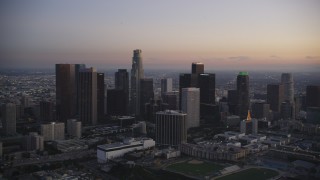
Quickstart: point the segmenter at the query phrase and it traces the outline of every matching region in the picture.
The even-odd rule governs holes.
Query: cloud
[[[229,57],[229,59],[239,61],[245,61],[250,60],[250,57],[246,56],[236,56],[232,57]]]
[[[270,58],[280,58],[280,57],[275,55],[271,55]]]
[[[320,59],[320,56],[307,56],[304,58],[309,59]]]

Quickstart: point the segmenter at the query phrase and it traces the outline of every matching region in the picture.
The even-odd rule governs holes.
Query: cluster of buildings
[[[1,153],[19,149],[21,145],[7,146],[12,139],[23,142],[21,147],[26,151],[43,151],[45,141],[51,141],[54,148],[62,152],[69,152],[88,149],[88,142],[82,139],[82,131],[86,128],[91,129],[92,137],[104,137],[120,133],[131,133],[131,135],[140,138],[124,138],[122,142],[115,142],[107,144],[97,143],[97,157],[100,164],[123,156],[127,153],[152,149],[156,146],[160,148],[153,154],[156,156],[177,157],[181,154],[211,160],[218,160],[237,161],[253,154],[268,150],[272,157],[295,157],[306,160],[318,161],[318,154],[313,152],[306,152],[287,146],[291,141],[290,134],[276,134],[260,130],[267,130],[272,126],[277,126],[281,129],[294,130],[307,134],[318,135],[320,131],[320,86],[307,86],[305,99],[295,95],[293,76],[289,73],[283,73],[279,83],[266,85],[266,98],[253,99],[250,89],[248,72],[239,72],[235,79],[235,89],[228,89],[225,97],[216,97],[216,75],[212,73],[204,73],[204,63],[197,62],[191,63],[191,73],[180,74],[178,88],[173,88],[173,78],[162,78],[160,82],[161,90],[160,94],[155,93],[154,82],[152,78],[146,78],[144,74],[142,51],[138,49],[133,51],[131,74],[125,69],[120,69],[114,74],[115,84],[114,89],[107,89],[104,73],[97,72],[95,68],[88,68],[83,64],[56,64],[55,68],[56,90],[56,100],[44,99],[39,102],[39,114],[40,120],[34,127],[38,128],[38,132],[31,132],[21,137],[17,132],[17,121],[21,115],[21,107],[14,103],[5,103],[1,105],[2,136],[6,137],[0,140]],[[211,140],[195,141],[188,136],[188,132],[199,129],[203,124],[218,127],[223,127],[227,131],[215,135]],[[31,99],[24,95],[20,102],[25,108]]]

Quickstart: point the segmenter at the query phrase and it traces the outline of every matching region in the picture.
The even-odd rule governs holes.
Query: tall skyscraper
[[[181,101],[182,111],[187,114],[187,129],[193,127],[198,127],[200,124],[200,89],[198,88],[183,88],[182,91],[182,97]]]
[[[248,72],[240,72],[237,77],[237,99],[238,97],[237,106],[237,113],[240,117],[242,119],[246,117],[248,112],[250,103],[249,96],[249,79]]]
[[[237,90],[228,90],[228,104],[229,112],[232,114],[236,114],[237,109],[237,105],[238,97]]]
[[[258,103],[253,103],[252,106],[252,117],[255,118],[259,118],[257,119],[264,118],[269,119],[269,115],[270,105],[266,103],[260,102],[256,102]]]
[[[108,89],[107,92],[107,114],[113,116],[126,115],[127,113],[127,103],[125,93],[123,90],[119,89]]]
[[[3,104],[1,108],[2,120],[2,124],[4,131],[5,135],[14,135],[16,132],[16,105],[11,103],[6,103],[8,104]]]
[[[267,87],[267,103],[270,104],[270,109],[275,112],[280,112],[280,108],[281,104],[282,103],[284,98],[283,99],[284,89],[282,84],[268,84]]]
[[[162,98],[163,98],[163,102],[168,104],[168,109],[171,110],[177,110],[179,109],[178,105],[179,107],[179,91],[171,91],[173,92],[168,92],[164,94]]]
[[[99,122],[103,122],[105,117],[105,99],[106,101],[105,92],[104,74],[105,73],[97,73],[97,118]]]
[[[126,114],[123,115],[126,115],[129,111],[129,74],[126,69],[118,69],[118,70],[115,74],[115,89],[124,91],[125,97],[125,104],[127,105],[126,110]]]
[[[53,116],[54,104],[52,102],[48,101],[41,101],[40,104],[40,121],[43,122],[49,122],[53,121]]]
[[[291,112],[291,114],[286,114],[285,117],[287,118],[295,118],[295,112],[294,89],[294,84],[293,77],[291,73],[282,73],[281,78],[281,84],[283,85],[284,91],[284,101],[286,101],[286,107],[287,111],[286,112]],[[288,106],[290,105],[291,107]],[[283,117],[284,119],[284,116],[282,116]],[[289,110],[290,108],[290,111]]]
[[[79,105],[78,107],[79,101],[78,96],[79,92],[77,86],[78,88],[78,82],[79,78],[78,77],[80,70],[85,69],[86,67],[86,65],[84,64],[75,64],[75,78],[76,84],[75,82],[76,96],[75,94],[76,101],[75,99],[76,103],[76,114],[79,114]]]
[[[180,101],[179,105],[181,110],[182,89],[182,88],[186,88],[193,87],[200,88],[200,103],[205,104],[215,104],[215,74],[212,74],[204,73],[204,64],[199,62],[195,62],[193,63],[192,64],[192,73],[190,74],[180,74],[179,81],[179,90],[180,94],[179,97]]]
[[[78,87],[79,97],[78,95],[79,103],[79,117],[81,122],[85,125],[95,125],[97,122],[97,73],[95,69],[93,68],[86,68],[88,69],[84,69],[80,70],[78,77]]]
[[[291,73],[282,73],[281,78],[281,84],[283,85],[284,97],[283,96],[284,100],[285,101],[289,101],[291,103],[295,102],[294,101],[294,85],[293,78]]]
[[[320,107],[320,86],[313,85],[309,85],[308,87],[307,85],[306,92],[306,106],[309,107]]]
[[[153,79],[149,78],[145,78],[140,80],[140,114],[143,115],[144,115],[145,111],[145,104],[150,102],[151,99],[154,99],[153,83]]]
[[[204,72],[204,64],[200,62],[193,62],[192,65],[192,74],[203,74]]]
[[[166,93],[169,92],[173,91],[172,90],[172,78],[164,78],[166,79],[161,79],[161,96]]]
[[[200,88],[200,102],[203,104],[215,104],[215,74],[211,74],[203,73],[198,75],[198,86],[196,86]]]
[[[130,96],[131,100],[131,109],[133,114],[138,115],[140,114],[140,106],[141,108],[140,101],[140,80],[144,78],[144,74],[142,58],[141,53],[143,52],[139,49],[137,49],[133,51],[132,65],[131,74],[131,92]]]
[[[145,106],[144,121],[151,122],[151,123],[155,123],[155,117],[157,112],[167,110],[168,108],[168,104],[162,102],[162,100],[155,100],[153,99],[148,102],[150,103],[146,103]]]
[[[59,121],[66,122],[66,120],[75,116],[76,114],[77,99],[76,97],[77,93],[76,88],[75,69],[75,65],[73,64],[56,64],[55,71],[56,69],[56,107],[57,117]]]
[[[171,110],[167,110],[165,111],[161,111],[156,113],[156,143],[159,145],[179,146],[180,144],[187,141],[187,128],[186,124],[187,114],[180,112]]]

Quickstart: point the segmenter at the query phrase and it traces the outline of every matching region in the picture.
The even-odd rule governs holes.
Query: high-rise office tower
[[[248,72],[240,72],[237,77],[237,100],[238,98],[237,105],[237,113],[240,117],[242,119],[246,117],[248,112],[250,103],[249,96],[249,79]]]
[[[133,114],[138,115],[140,114],[140,106],[141,108],[140,101],[140,80],[144,78],[144,74],[142,58],[141,53],[143,52],[139,49],[137,49],[133,51],[132,65],[131,74],[131,92],[130,96],[131,100],[131,109]]]
[[[162,98],[163,98],[163,102],[168,104],[168,109],[171,110],[177,110],[179,109],[178,104],[179,106],[179,91],[171,91],[173,92],[168,92],[164,94]]]
[[[80,70],[78,77],[78,92],[79,92],[78,96],[79,102],[79,118],[81,122],[85,125],[95,125],[97,122],[97,73],[95,69],[93,68],[86,68],[88,69],[84,69]]]
[[[286,106],[291,105],[290,109],[291,114],[290,117],[285,117],[288,118],[295,118],[295,113],[294,96],[294,84],[293,77],[291,73],[282,73],[281,78],[281,84],[283,85],[284,91],[284,101],[288,102],[287,103]],[[287,108],[289,108],[288,106]]]
[[[42,124],[41,127],[41,135],[43,136],[44,140],[45,141],[62,140],[64,140],[65,132],[65,123],[51,122],[52,123]]]
[[[168,108],[168,104],[162,102],[162,100],[155,100],[153,99],[148,102],[150,103],[146,103],[145,106],[144,120],[153,123],[155,123],[155,117],[157,112],[167,110]]]
[[[320,86],[313,85],[309,85],[308,87],[307,85],[306,92],[306,106],[309,107],[320,107]]]
[[[153,83],[153,79],[149,78],[145,78],[140,80],[140,114],[143,115],[144,115],[145,111],[145,104],[150,102],[151,99],[154,99]]]
[[[201,97],[200,99],[200,103],[205,104],[215,104],[215,74],[212,74],[204,73],[204,63],[195,62],[193,63],[192,64],[192,73],[190,74],[180,74],[179,79],[179,90],[180,94],[179,97],[180,101],[179,105],[181,110],[182,89],[182,88],[186,88],[193,87],[200,88],[200,93]]]
[[[159,145],[177,146],[181,144],[182,143],[187,141],[187,114],[180,112],[171,110],[167,110],[165,111],[161,111],[156,113],[156,143]]]
[[[97,118],[99,122],[103,122],[104,121],[105,111],[105,99],[106,101],[105,94],[105,88],[104,77],[104,73],[97,73]]]
[[[11,103],[6,103],[8,104],[3,104],[1,108],[2,120],[2,126],[4,130],[5,135],[14,135],[16,132],[16,105]]]
[[[76,114],[80,113],[79,112],[79,105],[78,107],[79,101],[78,96],[79,92],[77,86],[78,88],[78,78],[79,80],[78,76],[80,71],[81,70],[86,68],[86,65],[84,64],[77,64],[73,65],[75,66],[75,82],[76,96],[75,94],[76,101],[75,99],[76,103]]]
[[[172,78],[164,78],[166,79],[161,79],[161,95],[162,97],[165,93],[173,91],[172,90]]]
[[[215,104],[215,74],[211,74],[203,73],[198,75],[198,86],[196,86],[200,88],[200,102],[206,104]]]
[[[191,74],[180,74],[179,79],[179,109],[181,109],[181,105],[182,93],[182,89],[184,88],[193,87],[197,87],[195,86],[191,86]]]
[[[229,112],[232,114],[236,114],[237,104],[238,99],[237,90],[228,90],[228,104]]]
[[[280,112],[280,107],[283,100],[284,89],[282,84],[268,84],[267,87],[267,103],[270,104],[270,109],[275,112]]]
[[[281,103],[280,108],[280,114],[283,119],[290,119],[292,117],[293,107],[292,103],[289,102],[289,101],[285,101]]]
[[[269,115],[270,105],[266,103],[262,102],[256,102],[258,103],[253,103],[252,106],[252,116],[253,118],[257,118],[259,119],[264,118],[268,119],[269,117]]]
[[[200,62],[193,62],[192,65],[192,74],[203,74],[204,72],[204,64]]]
[[[284,100],[285,101],[289,101],[291,103],[295,102],[294,101],[294,85],[293,78],[291,73],[282,73],[281,78],[281,84],[283,85],[284,97],[283,96]]]
[[[118,70],[115,74],[115,89],[124,91],[125,97],[125,104],[127,105],[126,109],[126,113],[123,115],[126,115],[129,111],[129,74],[126,69],[118,69]]]
[[[111,116],[127,115],[127,101],[125,91],[124,91],[120,89],[108,89],[107,92],[107,114]]]
[[[52,102],[48,101],[41,101],[40,104],[40,121],[43,122],[49,122],[53,121],[53,117],[54,105]]]
[[[181,110],[185,113],[187,114],[187,129],[193,127],[198,127],[200,124],[200,89],[198,88],[184,88],[182,89],[182,93],[181,106],[182,106]]]
[[[75,69],[75,65],[73,64],[56,64],[55,71],[56,69],[56,106],[57,116],[58,120],[64,122],[68,119],[74,117],[76,114],[77,99],[76,98],[76,88]]]

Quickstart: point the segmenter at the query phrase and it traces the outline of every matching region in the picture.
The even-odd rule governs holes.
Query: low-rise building
[[[105,163],[109,160],[111,160],[122,156],[129,152],[148,149],[151,148],[155,147],[155,142],[153,139],[149,138],[136,139],[132,138],[127,138],[129,139],[124,139],[123,142],[119,142],[110,144],[100,145],[97,148],[97,155],[98,163]]]

